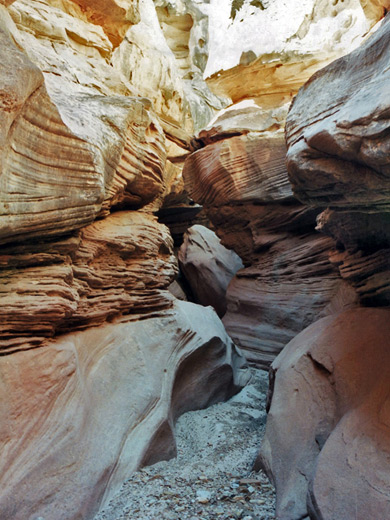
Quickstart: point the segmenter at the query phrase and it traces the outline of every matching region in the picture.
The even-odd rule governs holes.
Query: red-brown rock
[[[244,349],[248,360],[266,369],[285,344],[298,333],[318,318],[354,305],[356,301],[356,294],[341,279],[336,267],[329,261],[329,252],[333,244],[331,240],[315,232],[317,211],[303,207],[293,196],[285,167],[285,144],[282,132],[276,132],[272,137],[249,131],[229,138],[224,125],[219,133],[212,129],[201,134],[201,142],[206,145],[187,157],[183,174],[188,189],[197,202],[203,205],[224,246],[234,250],[242,259],[247,269],[240,270],[229,285],[227,293],[227,312],[223,320],[228,332],[237,344]],[[244,123],[248,116],[245,110]]]
[[[170,309],[148,319],[141,315],[121,320],[58,337],[44,347],[29,349],[0,357],[0,393],[2,404],[0,411],[0,447],[2,455],[0,466],[0,519],[23,520],[41,518],[56,520],[92,519],[100,506],[107,502],[132,472],[142,465],[171,457],[175,454],[174,423],[178,416],[188,410],[201,408],[232,395],[243,382],[239,370],[242,360],[213,310],[185,302],[178,302]]]
[[[257,464],[264,468],[276,486],[277,496],[276,514],[279,520],[297,520],[309,515],[312,520],[380,520],[390,517],[390,415],[388,383],[390,376],[390,310],[368,309],[360,308],[319,320],[301,333],[288,344],[271,366],[274,381],[265,437]]]
[[[0,258],[0,292],[2,300],[0,334],[2,341],[2,349],[13,350],[39,344],[56,333],[98,325],[123,314],[152,313],[171,306],[172,298],[166,290],[177,272],[177,263],[173,253],[173,242],[166,227],[158,223],[156,217],[138,211],[117,212],[82,229],[76,236],[58,241],[29,243],[3,248]]]

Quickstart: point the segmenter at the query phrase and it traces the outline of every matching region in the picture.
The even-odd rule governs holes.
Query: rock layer
[[[388,394],[390,339],[390,311],[382,309],[356,309],[320,320],[301,333],[288,344],[272,365],[274,385],[265,436],[257,465],[264,468],[275,484],[277,493],[276,514],[282,520],[297,520],[308,515],[314,520],[348,520],[352,518],[379,520],[390,516],[389,460],[390,452],[390,412],[388,404]]]
[[[389,210],[390,188],[388,151],[389,103],[387,94],[390,82],[390,76],[384,61],[390,42],[390,18],[386,17],[381,26],[364,45],[349,55],[336,61],[316,74],[302,89],[294,102],[288,117],[286,129],[288,148],[288,170],[296,195],[305,203],[325,210],[318,219],[318,228],[335,239],[338,251],[333,257],[334,263],[340,267],[341,275],[355,288],[364,304],[373,305],[388,305],[390,301],[390,265],[388,260],[390,244]]]
[[[388,0],[379,1],[373,0],[335,0],[331,2],[320,0],[305,0],[301,2],[286,2],[282,0],[235,0],[230,3],[230,13],[224,0],[211,0],[209,19],[210,23],[209,58],[206,70],[207,82],[213,92],[230,97],[235,104],[244,99],[253,99],[263,108],[273,108],[290,102],[302,84],[306,81],[319,69],[331,61],[349,52],[362,43],[370,30],[383,16],[390,5]]]
[[[0,142],[1,192],[1,225],[0,238],[3,243],[44,235],[57,235],[71,231],[92,222],[98,215],[106,214],[111,206],[121,204],[144,205],[154,199],[163,189],[163,171],[166,159],[165,140],[161,127],[153,113],[144,101],[119,96],[99,95],[96,91],[88,95],[74,84],[67,74],[59,75],[54,69],[60,70],[66,63],[54,63],[56,54],[52,51],[45,55],[46,61],[52,60],[52,73],[47,75],[59,78],[54,86],[40,71],[15,45],[4,27],[1,49],[4,72],[1,76],[2,86],[2,121]],[[30,54],[43,66],[41,53],[45,52],[47,44],[31,45]],[[26,46],[30,43],[31,34],[23,41]],[[32,15],[28,9],[24,16]]]
[[[315,520],[380,519],[389,517],[389,444],[390,424],[387,383],[389,376],[389,310],[361,308],[319,321],[297,336],[284,350],[273,364],[271,380],[275,380],[265,440],[258,461],[268,472],[277,487],[277,517],[290,520],[309,517]],[[387,93],[390,77],[384,61],[390,42],[390,20],[387,16],[379,28],[361,47],[317,72],[300,91],[292,106],[286,122],[288,170],[295,194],[305,204],[322,212],[317,219],[319,229],[333,238],[336,246],[331,256],[332,263],[339,268],[342,277],[356,292],[362,305],[389,307],[389,219],[388,116],[389,106]]]
[[[282,131],[270,133],[276,118],[266,116],[258,109],[257,125],[268,130],[255,132],[245,128],[246,121],[254,121],[255,107],[250,110],[244,109],[240,117],[240,110],[225,115],[224,121],[208,131],[202,132],[196,142],[197,146],[206,145],[187,157],[183,173],[187,188],[196,201],[203,204],[224,245],[233,250],[242,258],[246,269],[239,271],[230,284],[227,293],[227,312],[223,320],[229,334],[246,353],[248,360],[266,369],[278,353],[296,334],[320,317],[355,304],[356,297],[353,290],[348,290],[328,258],[333,241],[314,232],[316,212],[301,205],[293,196],[284,163],[286,149]]]
[[[175,454],[173,424],[180,413],[229,397],[240,385],[238,373],[242,360],[213,310],[177,301],[167,289],[178,271],[169,230],[154,216],[166,199],[181,198],[180,165],[189,145],[188,129],[193,127],[176,58],[165,41],[153,1],[43,0],[36,2],[17,0],[0,4],[0,269],[1,323],[0,330],[1,412],[1,473],[0,518],[20,520],[52,519],[57,520],[89,520],[135,468]],[[198,96],[190,88],[195,106]],[[134,59],[129,70],[128,57]]]
[[[77,235],[63,240],[4,248],[0,257],[2,282],[0,291],[2,295],[1,320],[2,348],[12,350],[38,344],[57,333],[97,325],[116,316],[131,313],[152,313],[172,305],[171,299],[165,291],[177,272],[176,262],[172,251],[173,243],[167,229],[156,222],[156,217],[138,212],[128,212],[115,213],[82,229]]]

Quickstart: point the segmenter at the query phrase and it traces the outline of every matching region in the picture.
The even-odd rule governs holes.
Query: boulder
[[[203,226],[196,225],[189,228],[185,236],[183,244],[178,253],[179,265],[192,291],[196,302],[206,306],[211,305],[221,318],[226,312],[226,290],[231,280],[237,271],[243,267],[241,259],[232,251],[225,248],[213,231]]]
[[[1,387],[1,470],[0,517],[4,519],[27,520],[42,518],[61,520],[91,519],[119,488],[128,475],[141,466],[175,456],[174,423],[178,416],[188,410],[201,408],[232,395],[244,382],[239,369],[243,362],[214,311],[186,302],[179,302],[170,309],[146,320],[136,316],[58,337],[43,347],[25,350],[0,357]]]
[[[279,520],[298,520],[309,515],[312,520],[349,520],[353,518],[379,520],[390,517],[390,409],[388,403],[388,382],[390,375],[390,311],[386,309],[374,309],[360,308],[324,318],[311,325],[290,342],[272,364],[270,405],[265,436],[256,466],[264,468],[277,489],[276,515]]]

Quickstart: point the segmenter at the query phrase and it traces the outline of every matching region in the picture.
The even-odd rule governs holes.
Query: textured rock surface
[[[0,331],[3,349],[26,348],[27,344],[36,345],[57,333],[97,325],[122,314],[159,311],[172,305],[171,299],[165,291],[177,272],[176,261],[172,251],[172,240],[167,229],[156,222],[156,217],[144,213],[127,211],[115,213],[82,229],[80,233],[70,238],[46,243],[28,244],[3,248],[0,258],[1,272],[0,294],[2,298]]]
[[[226,249],[221,243],[219,239],[214,232],[203,226],[195,225],[188,230],[178,254],[180,268],[189,284],[197,302],[206,306],[211,305],[217,312],[221,318],[226,312],[226,290],[231,280],[238,270],[243,267],[242,261],[234,251]]]
[[[233,2],[230,14],[225,10],[217,24],[218,0],[211,3],[209,57],[206,74],[213,74],[208,80],[212,89],[219,94],[229,95],[235,104],[221,113],[191,142],[194,152],[187,158],[183,174],[187,189],[197,202],[203,204],[224,245],[235,250],[248,268],[237,275],[228,289],[228,311],[223,321],[231,335],[247,352],[250,360],[267,366],[284,345],[298,332],[320,317],[356,305],[356,292],[368,291],[367,282],[361,290],[356,282],[353,288],[348,288],[347,277],[354,278],[358,257],[345,266],[345,283],[341,283],[336,267],[344,261],[340,253],[327,260],[333,243],[314,232],[319,208],[306,209],[295,199],[285,169],[285,144],[283,132],[289,102],[298,89],[316,70],[336,57],[359,45],[376,22],[384,15],[387,5],[366,1],[363,7],[358,1],[342,2],[304,2],[299,5],[274,2]],[[386,258],[378,255],[366,270],[368,281]],[[314,113],[318,104],[312,97],[310,110]],[[230,41],[234,47],[230,53],[225,50]],[[306,109],[306,101],[300,104],[303,116]],[[326,93],[318,98],[327,101]],[[278,31],[271,30],[276,23]],[[265,31],[256,30],[260,25]]]
[[[282,130],[271,132],[277,117],[267,117],[253,106],[242,109],[226,113],[220,123],[217,119],[213,128],[200,134],[196,145],[206,144],[187,158],[183,174],[190,193],[197,202],[203,204],[224,245],[234,250],[243,259],[246,269],[239,271],[230,284],[227,293],[228,309],[223,321],[229,333],[245,351],[249,360],[266,368],[289,340],[311,323],[320,317],[355,304],[356,296],[341,280],[336,268],[328,260],[332,240],[314,232],[316,212],[301,205],[293,196],[285,167],[285,144]],[[248,119],[250,124],[257,125],[257,131],[245,129]],[[256,120],[256,114],[263,115]]]
[[[281,0],[235,0],[231,3],[224,0],[212,0],[210,6],[209,60],[205,72],[208,84],[215,93],[229,96],[235,103],[243,99],[253,98],[262,108],[280,106],[292,99],[300,87],[317,70],[336,58],[345,54],[360,44],[366,36],[371,27],[384,16],[385,8],[389,8],[389,2],[346,0],[339,1],[307,0],[298,3]]]
[[[0,290],[1,452],[0,518],[9,519],[88,520],[137,467],[175,454],[173,424],[180,413],[229,397],[239,386],[238,369],[242,362],[214,311],[186,303],[178,303],[167,289],[178,271],[171,236],[155,215],[166,199],[181,199],[180,165],[189,145],[188,129],[192,129],[191,115],[176,57],[165,40],[153,2],[68,0],[14,1],[0,4]]]
[[[163,172],[166,157],[165,140],[161,127],[145,101],[119,96],[111,96],[108,88],[103,96],[97,87],[83,88],[69,64],[51,43],[49,37],[34,38],[33,30],[18,32],[10,20],[9,25],[18,39],[27,49],[34,62],[44,69],[49,69],[44,78],[40,71],[15,45],[5,30],[0,34],[2,59],[2,120],[0,144],[1,188],[1,240],[7,242],[34,236],[55,235],[79,228],[93,221],[97,215],[106,214],[109,206],[121,204],[146,205],[163,190]],[[63,14],[56,20],[41,18],[47,32],[56,30],[65,39],[59,47],[63,52],[72,41],[65,29],[72,27],[74,39],[77,27],[72,26],[72,19],[58,9],[50,8]],[[85,65],[85,75],[92,70],[95,76],[103,70],[93,68],[93,60],[82,53],[72,52],[73,67]],[[29,6],[15,2],[11,8],[23,8],[24,23],[29,24],[34,15],[38,17],[40,4]],[[94,84],[94,76],[84,78]],[[55,24],[65,24],[61,31]],[[86,28],[81,24],[80,32]]]
[[[199,408],[230,396],[241,382],[236,378],[240,359],[213,310],[182,302],[170,311],[144,321],[118,322],[63,336],[45,347],[16,353],[11,356],[2,356],[0,361],[2,402],[1,417],[1,479],[0,516],[5,519],[28,520],[40,517],[60,520],[91,519],[101,503],[110,498],[129,474],[142,464],[171,456],[175,453],[173,429],[176,418],[186,410]]]
[[[385,64],[385,57],[390,45],[390,19],[388,16],[379,28],[364,45],[349,55],[336,61],[316,74],[309,83],[302,88],[292,107],[287,121],[288,169],[295,193],[305,203],[325,210],[319,217],[318,228],[335,239],[339,250],[332,259],[340,268],[341,275],[354,286],[363,303],[371,305],[388,305],[390,301],[390,266],[389,262],[390,234],[390,220],[389,213],[390,187],[388,150],[389,110],[388,94],[390,86],[390,75]]]
[[[293,199],[284,168],[283,126],[287,103],[309,72],[331,57],[358,43],[383,12],[386,3],[364,1],[364,12],[356,1],[333,2],[331,21],[328,2],[303,2],[288,31],[280,30],[280,42],[272,49],[242,48],[238,67],[209,80],[217,94],[211,94],[202,77],[209,53],[207,19],[218,4],[157,0],[38,0],[0,1],[0,132],[1,354],[1,474],[0,517],[18,520],[90,518],[136,467],[174,454],[173,424],[180,412],[226,398],[241,384],[237,376],[241,360],[213,311],[176,301],[167,290],[177,270],[167,229],[153,216],[182,206],[183,212],[196,212],[184,194],[180,168],[189,150],[197,150],[188,161],[192,169],[209,167],[215,180],[202,179],[198,198],[203,198],[226,243],[238,249],[248,267],[233,286],[230,308],[231,331],[250,349],[263,338],[261,361],[265,366],[284,343],[310,321],[346,304],[345,292],[334,267],[325,259],[330,238],[310,239],[317,210],[305,209]],[[349,233],[342,233],[337,207],[331,207],[320,223],[347,249],[336,253],[332,262],[341,266],[348,281],[356,275],[363,227],[364,243],[370,243],[371,230],[386,210],[374,189],[375,212],[357,206],[353,209],[369,214],[365,226],[352,227],[350,214],[343,215]],[[214,112],[229,103],[226,94],[235,102],[247,96],[257,101],[226,112],[195,140],[190,138],[191,131],[205,125]],[[366,291],[379,286],[375,278],[378,266],[387,263],[386,249],[375,249],[371,264],[364,262]],[[249,6],[249,0],[232,6],[231,16],[233,33],[242,13],[272,11],[273,6]],[[322,490],[314,480],[311,509],[326,510]],[[336,44],[324,44],[320,28],[338,30]],[[260,309],[265,327],[257,329],[249,319]],[[381,139],[386,111],[374,116]],[[279,47],[292,35],[291,53],[281,53]],[[387,244],[387,230],[375,235],[375,244]],[[343,254],[355,260],[347,270]],[[309,47],[320,40],[323,50]],[[386,37],[376,48],[385,51]],[[387,175],[385,166],[377,174]],[[199,190],[194,180],[191,191]],[[377,91],[383,85],[377,77]]]
[[[273,364],[274,387],[265,436],[258,462],[267,472],[276,486],[277,493],[276,514],[282,520],[297,520],[309,514],[313,520],[384,519],[390,516],[389,464],[390,448],[390,411],[388,403],[388,387],[390,360],[390,311],[382,309],[356,309],[317,321],[290,342]]]

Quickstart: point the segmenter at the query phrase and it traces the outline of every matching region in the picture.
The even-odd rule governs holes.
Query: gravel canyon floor
[[[252,466],[259,450],[266,422],[265,403],[268,381],[267,372],[252,369],[250,382],[242,391],[227,402],[217,404],[207,409],[186,413],[178,421],[176,427],[177,457],[142,469],[131,476],[107,507],[96,516],[94,520],[213,520],[270,520],[274,518],[274,491],[265,474],[252,471]]]

